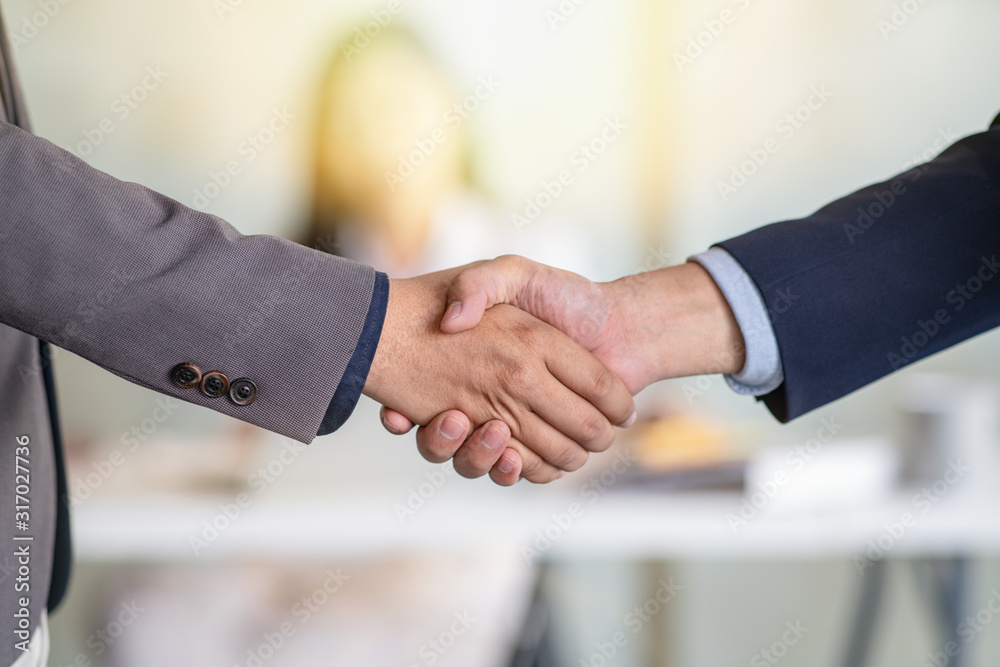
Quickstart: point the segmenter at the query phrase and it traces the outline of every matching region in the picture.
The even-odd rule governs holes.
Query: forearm
[[[631,354],[648,367],[648,382],[683,376],[720,373],[733,374],[743,368],[745,357],[743,339],[740,328],[726,299],[707,271],[695,262],[684,264],[626,277],[607,285],[610,302],[616,304],[622,327],[623,342]]]
[[[784,421],[831,402],[910,363],[1000,325],[1000,283],[995,255],[1000,253],[1000,125],[995,121],[990,131],[961,140],[936,159],[888,181],[861,190],[828,205],[807,218],[773,224],[720,244],[747,270],[765,299],[781,352],[785,383],[763,399],[776,417]],[[977,292],[962,293],[970,284]]]
[[[0,122],[0,248],[4,269],[0,274],[0,321],[74,352],[135,383],[216,410],[303,441],[314,438],[351,358],[369,310],[375,277],[374,270],[271,236],[245,236],[218,218],[192,210],[143,187],[111,178],[45,141]],[[202,372],[220,371],[231,381],[247,377],[259,390],[253,402],[242,406],[225,393],[212,398],[196,387],[181,388],[171,376],[172,367],[185,362],[198,366]]]

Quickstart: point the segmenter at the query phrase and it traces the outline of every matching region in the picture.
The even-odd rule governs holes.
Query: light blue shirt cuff
[[[703,253],[693,256],[688,260],[699,263],[712,277],[728,301],[742,332],[746,348],[746,361],[743,369],[737,374],[724,376],[727,383],[736,393],[758,396],[767,394],[778,388],[783,382],[783,370],[778,345],[766,305],[760,292],[743,267],[725,249],[714,247]]]

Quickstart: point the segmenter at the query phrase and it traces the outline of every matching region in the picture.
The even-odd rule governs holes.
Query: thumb
[[[478,264],[456,276],[448,288],[446,309],[440,325],[441,330],[446,333],[456,333],[473,328],[480,322],[486,310],[497,304],[515,302],[527,288],[530,274],[530,261],[517,256],[509,255]]]

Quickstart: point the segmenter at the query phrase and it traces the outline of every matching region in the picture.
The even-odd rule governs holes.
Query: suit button
[[[204,375],[201,382],[201,392],[205,395],[211,398],[217,398],[224,395],[228,392],[230,385],[228,378],[222,373],[215,370]]]
[[[257,389],[254,383],[248,379],[238,379],[231,384],[229,392],[230,399],[237,405],[242,406],[250,405],[257,398]]]
[[[191,388],[196,386],[202,381],[202,373],[198,367],[189,363],[182,363],[173,368],[170,375],[172,382],[179,387],[184,388]]]

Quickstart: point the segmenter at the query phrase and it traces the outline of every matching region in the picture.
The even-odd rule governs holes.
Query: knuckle
[[[606,431],[607,422],[603,416],[599,415],[592,415],[585,418],[580,424],[578,433],[581,444],[588,447],[600,444],[600,441],[606,436],[607,430]]]
[[[547,466],[536,458],[532,457],[530,460],[524,461],[522,456],[523,463],[522,464],[521,476],[530,481],[536,481],[535,478],[541,474]]]
[[[541,349],[546,345],[545,333],[536,321],[517,321],[509,326],[509,332],[512,339],[518,342],[516,349],[517,354],[526,356],[533,352],[537,355],[537,350]]]
[[[586,451],[576,447],[569,446],[557,454],[550,462],[559,470],[570,472],[576,471],[580,468],[587,462],[589,455]]]
[[[559,472],[555,469],[549,466],[545,466],[530,476],[524,475],[525,479],[534,484],[547,484],[554,481],[559,478]]]
[[[613,444],[615,440],[615,434],[613,429],[609,427],[603,434],[588,445],[588,451],[596,453],[603,452],[610,448]]]
[[[594,398],[599,399],[605,399],[610,398],[614,394],[618,387],[618,380],[608,369],[602,368],[592,377],[591,386]]]
[[[454,468],[457,474],[466,479],[475,479],[481,477],[486,474],[489,470],[484,470],[479,467],[473,462],[462,457],[461,453],[455,457]]]
[[[505,389],[519,394],[536,386],[539,382],[537,373],[534,367],[522,359],[507,357],[498,362],[497,366],[498,376]]]
[[[499,264],[513,267],[517,267],[524,261],[522,257],[514,254],[504,254],[496,257],[493,261]]]
[[[451,458],[455,453],[455,446],[444,442],[439,439],[425,435],[418,435],[418,448],[423,457],[429,461],[435,463],[441,463]]]

